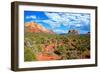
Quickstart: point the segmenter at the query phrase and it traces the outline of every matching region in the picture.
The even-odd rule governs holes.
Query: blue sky
[[[81,31],[80,32],[80,34],[84,34],[85,33],[90,32],[90,14],[86,13],[78,13],[64,12],[51,12],[37,11],[24,11],[24,22],[36,22],[40,25],[41,25],[50,30],[52,30],[57,33],[59,34],[60,33],[66,33],[69,31],[67,30],[74,29]]]

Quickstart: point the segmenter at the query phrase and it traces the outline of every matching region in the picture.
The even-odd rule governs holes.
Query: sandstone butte
[[[25,27],[28,28],[24,31],[29,32],[34,32],[32,33],[37,32],[35,33],[41,32],[45,33],[54,34],[54,32],[48,29],[47,29],[41,25],[36,23],[37,22],[27,22],[26,24],[25,22]]]

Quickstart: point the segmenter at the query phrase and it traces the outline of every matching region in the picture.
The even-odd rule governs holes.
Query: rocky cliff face
[[[74,30],[70,30],[69,29],[68,34],[74,34],[78,35],[80,33],[78,32],[80,31],[76,30],[72,29]]]
[[[37,32],[35,33],[41,32],[45,33],[54,34],[54,32],[50,30],[47,29],[41,25],[38,24],[34,22],[27,22],[29,23],[25,23],[25,32]]]

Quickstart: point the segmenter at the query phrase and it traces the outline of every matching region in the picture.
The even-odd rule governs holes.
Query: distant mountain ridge
[[[29,22],[25,23],[25,32],[31,32],[36,33],[43,32],[43,33],[56,34],[54,32],[46,28],[41,25],[37,24],[39,23],[33,22]]]

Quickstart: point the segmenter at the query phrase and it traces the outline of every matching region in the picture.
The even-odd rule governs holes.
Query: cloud
[[[42,21],[48,23],[54,28],[58,27],[59,26],[60,28],[61,25],[66,26],[80,27],[83,26],[87,25],[87,27],[90,23],[90,15],[89,14],[79,13],[72,13],[62,12],[64,13],[60,12],[59,13],[55,12],[51,13],[52,12],[45,12],[45,15],[50,19],[48,20]]]
[[[56,29],[52,30],[57,33],[67,33],[67,30]]]
[[[50,19],[48,20],[44,20],[43,22],[49,23],[51,26],[52,27],[54,28],[59,27],[62,25],[67,26],[69,21],[69,19],[65,19],[67,18],[61,16],[57,13],[53,13],[45,12],[45,15]]]
[[[74,25],[77,27],[81,27],[83,25],[78,24]]]
[[[34,19],[38,18],[34,15],[29,15],[31,16],[26,16],[26,19]]]
[[[50,20],[45,20],[41,21],[43,22],[50,25],[52,28],[56,28],[61,26],[62,25],[58,22],[57,22]]]
[[[65,16],[61,16],[59,13],[53,13],[45,12],[45,15],[50,19],[56,22],[62,23],[69,22],[69,19],[65,19],[67,18]]]

